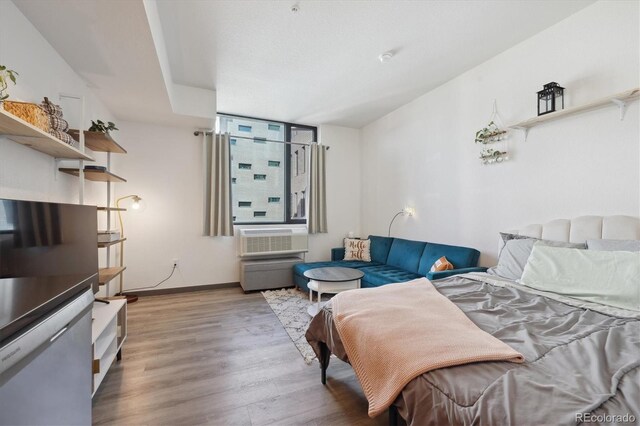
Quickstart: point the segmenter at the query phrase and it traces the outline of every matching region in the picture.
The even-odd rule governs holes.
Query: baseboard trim
[[[156,289],[136,291],[133,291],[129,294],[134,294],[140,297],[149,296],[190,292],[221,289],[230,288],[240,287],[240,282],[228,282],[230,283],[225,283],[202,285],[194,286],[176,287],[160,289]],[[125,294],[130,293],[125,291]]]

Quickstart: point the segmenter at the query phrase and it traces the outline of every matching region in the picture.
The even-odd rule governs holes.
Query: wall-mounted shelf
[[[76,159],[94,161],[92,157],[69,145],[21,119],[7,112],[0,107],[0,135],[4,136],[13,141],[29,147],[40,152],[44,153],[56,158],[65,159]]]
[[[126,155],[127,151],[121,146],[107,133],[88,131],[83,131],[85,139],[85,146],[93,151],[102,152],[122,153]],[[69,133],[75,140],[79,141],[80,139],[79,130],[70,128]]]
[[[98,170],[84,169],[84,175],[85,179],[92,181],[103,182],[126,182],[126,180],[108,171]],[[79,176],[79,169],[75,168],[59,168],[61,172],[75,176]]]
[[[125,211],[128,209],[124,208],[106,207],[97,207],[97,210],[100,211]]]
[[[111,246],[126,241],[126,237],[121,239],[108,242],[98,242],[98,248],[103,248]]]
[[[103,285],[112,280],[121,274],[127,267],[123,266],[121,267],[108,267],[99,269],[99,285]]]
[[[640,88],[635,88],[621,93],[596,100],[587,104],[569,108],[533,118],[508,126],[510,128],[523,131],[526,140],[529,130],[533,127],[552,121],[584,112],[608,106],[618,106],[620,113],[620,120],[623,120],[628,103],[640,98]]]

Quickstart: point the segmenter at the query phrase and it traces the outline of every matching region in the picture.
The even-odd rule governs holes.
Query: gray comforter
[[[486,425],[525,425],[594,423],[601,424],[637,424],[640,420],[640,319],[603,313],[555,300],[514,287],[506,287],[460,277],[433,282],[438,290],[456,304],[478,326],[506,343],[526,357],[524,365],[505,362],[483,362],[436,370],[417,377],[406,386],[395,402],[401,416],[411,425],[475,424]],[[319,342],[325,342],[333,354],[348,363],[348,358],[332,320],[331,308],[329,303],[312,321],[305,336],[320,358]]]

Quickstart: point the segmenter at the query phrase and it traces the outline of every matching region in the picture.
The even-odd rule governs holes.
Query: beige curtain
[[[308,226],[308,232],[312,234],[319,233],[327,233],[326,196],[326,147],[313,143],[310,147],[310,172]]]
[[[234,236],[233,226],[231,192],[230,159],[230,142],[229,133],[224,134],[205,134],[204,146],[205,162],[205,187],[204,220],[204,236]]]

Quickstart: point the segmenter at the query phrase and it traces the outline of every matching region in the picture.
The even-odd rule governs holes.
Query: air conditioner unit
[[[266,228],[262,229],[240,229],[239,257],[265,256],[301,253],[308,251],[308,236],[306,228]]]

